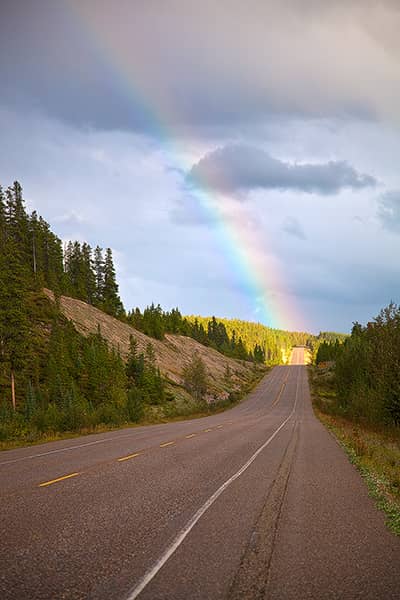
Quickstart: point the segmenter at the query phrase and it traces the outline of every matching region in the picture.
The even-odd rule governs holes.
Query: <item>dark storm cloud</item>
[[[383,226],[390,231],[400,234],[400,190],[395,190],[384,193],[378,201],[378,216]]]
[[[292,190],[308,193],[315,193],[324,195],[335,194],[345,188],[358,189],[376,185],[376,180],[370,175],[362,174],[357,171],[345,161],[332,161],[322,164],[291,164],[272,157],[262,149],[241,145],[228,145],[207,154],[196,164],[192,167],[188,176],[188,183],[194,185],[201,184],[223,192],[244,191],[260,188],[265,189]]]

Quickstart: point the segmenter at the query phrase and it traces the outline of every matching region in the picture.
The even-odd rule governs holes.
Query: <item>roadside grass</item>
[[[393,533],[400,536],[400,428],[392,427],[374,426],[358,421],[351,420],[340,414],[334,384],[332,369],[330,365],[320,368],[309,366],[309,376],[314,412],[319,419],[335,437],[366,482],[370,495],[376,502],[379,509],[384,511],[386,515],[386,524]]]
[[[185,420],[189,419],[197,419],[221,413],[233,407],[241,402],[271,369],[265,368],[253,372],[252,379],[238,391],[231,395],[231,399],[210,404],[195,401],[182,387],[167,385],[167,389],[174,395],[174,400],[157,406],[146,405],[143,418],[137,422],[127,422],[119,424],[108,424],[102,423],[72,431],[50,431],[42,432],[31,430],[24,431],[24,435],[8,439],[0,439],[0,451],[14,449],[20,447],[27,447],[49,442],[76,438],[85,435],[91,435],[116,430]]]

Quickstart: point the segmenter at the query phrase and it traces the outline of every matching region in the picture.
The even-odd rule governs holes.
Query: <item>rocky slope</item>
[[[172,382],[179,385],[183,383],[182,374],[183,368],[191,359],[194,353],[198,352],[206,365],[210,392],[220,397],[226,388],[226,369],[228,365],[231,372],[231,386],[237,389],[241,388],[254,378],[254,364],[237,360],[225,356],[213,349],[205,346],[186,336],[168,334],[163,341],[154,339],[94,307],[74,298],[60,296],[60,308],[65,317],[72,321],[76,329],[85,336],[97,332],[99,327],[102,336],[125,357],[128,353],[130,336],[133,335],[137,341],[139,351],[145,351],[147,344],[152,343],[156,357],[156,362],[163,374]],[[49,290],[44,290],[47,296],[53,300],[55,295]]]

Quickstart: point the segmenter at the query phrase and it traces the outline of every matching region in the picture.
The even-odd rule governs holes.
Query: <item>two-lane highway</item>
[[[359,477],[338,446],[312,415],[302,349],[295,349],[290,367],[276,367],[241,404],[226,412],[206,418],[124,430],[4,452],[0,456],[0,568],[0,598],[5,599],[132,599],[297,598],[398,598],[398,580],[400,564],[400,541],[385,530],[382,515],[377,512]]]

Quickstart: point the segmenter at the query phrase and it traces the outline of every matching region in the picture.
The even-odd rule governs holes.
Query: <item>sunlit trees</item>
[[[351,334],[342,345],[334,345],[336,363],[335,376],[338,398],[338,404],[343,413],[353,418],[366,420],[372,423],[389,423],[400,424],[400,308],[392,303],[382,310],[376,318],[365,326],[355,323]]]

